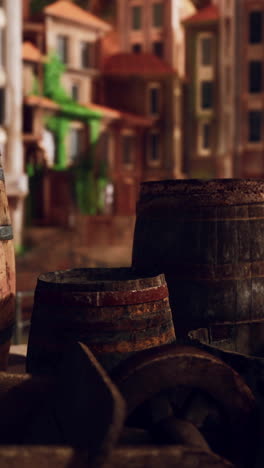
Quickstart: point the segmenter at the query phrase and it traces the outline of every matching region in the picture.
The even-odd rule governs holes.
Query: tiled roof
[[[112,56],[108,58],[105,62],[103,70],[105,74],[110,75],[128,76],[135,75],[166,75],[175,73],[172,67],[166,64],[165,62],[154,55],[146,53],[135,54],[131,53],[120,53]]]
[[[86,107],[94,111],[102,112],[103,116],[113,119],[122,120],[123,120],[127,122],[132,125],[141,126],[151,126],[153,123],[153,119],[148,117],[141,116],[136,114],[124,112],[116,109],[110,108],[105,106],[92,103],[86,105]]]
[[[141,126],[151,126],[153,123],[153,119],[135,114],[125,112],[115,109],[92,103],[87,104],[81,104],[93,111],[101,113],[105,117],[118,120],[123,120],[127,122],[132,125]],[[42,107],[43,108],[56,111],[56,110],[60,110],[60,105],[48,98],[41,96],[30,95],[25,97],[24,100],[25,104],[32,106]]]
[[[101,113],[106,117],[108,117],[112,119],[119,119],[120,117],[120,113],[118,110],[114,109],[104,106],[92,103],[84,105],[88,108],[96,112],[100,112]]]
[[[31,106],[36,106],[52,110],[59,110],[60,108],[58,104],[50,99],[42,96],[38,96],[32,95],[30,96],[26,96],[24,99],[25,103]]]
[[[26,61],[37,62],[41,61],[42,60],[42,56],[40,50],[34,45],[31,42],[27,41],[28,42],[24,42],[22,46],[22,59]]]
[[[121,118],[129,123],[133,125],[140,126],[149,127],[153,125],[154,121],[154,119],[150,117],[147,117],[135,114],[124,112],[121,111]]]
[[[111,31],[111,25],[104,21],[87,11],[68,1],[60,0],[56,2],[49,5],[44,8],[44,14],[49,15],[75,22],[83,25],[88,26],[106,31]]]
[[[115,54],[120,53],[121,49],[121,42],[119,34],[115,29],[107,34],[103,37],[101,43],[101,47],[103,58],[104,61],[111,56]]]
[[[208,6],[203,8],[199,10],[193,15],[187,18],[182,22],[187,25],[192,24],[198,23],[209,22],[217,21],[219,18],[219,11],[217,6],[215,5],[210,5]]]

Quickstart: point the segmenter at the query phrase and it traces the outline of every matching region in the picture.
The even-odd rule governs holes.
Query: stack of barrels
[[[175,338],[174,329],[178,338],[186,338],[192,330],[205,329],[210,336],[215,331],[219,342],[226,340],[232,349],[243,351],[253,332],[252,324],[264,330],[264,180],[219,179],[206,181],[198,180],[173,180],[143,183],[137,207],[137,216],[134,238],[132,269],[85,269],[62,271],[41,275],[38,281],[28,348],[27,367],[30,373],[55,373],[62,356],[69,345],[74,341],[82,341],[88,345],[108,371],[135,352],[173,342]],[[237,332],[234,336],[234,325]]]
[[[242,406],[247,408],[246,426],[248,435],[255,403],[254,397],[237,373],[221,362],[197,349],[173,345],[177,337],[186,338],[192,329],[216,326],[224,326],[258,321],[264,323],[263,299],[264,288],[264,181],[226,179],[206,181],[190,180],[153,182],[143,183],[137,210],[137,218],[134,237],[132,268],[86,268],[52,272],[40,275],[36,288],[27,357],[27,369],[30,374],[56,376],[66,355],[77,341],[86,344],[115,381],[126,400],[129,418],[142,409],[142,404],[159,402],[181,414],[186,413],[174,409],[182,398],[184,408],[192,390],[192,374],[199,392],[195,397],[199,404],[204,395],[207,407],[213,406],[213,400],[207,399],[206,374],[210,386],[223,395],[235,384],[243,391]],[[177,443],[180,456],[173,447],[172,459],[167,466],[194,466],[197,460],[204,466],[233,466],[213,454],[198,434],[202,444],[200,453],[193,454],[193,448],[187,445],[181,449]],[[14,276],[10,270],[11,263],[6,261],[5,282],[1,289],[5,293],[2,310],[12,310]],[[136,466],[159,466],[166,461],[169,453],[155,451],[160,457],[156,464],[150,451]],[[175,436],[175,428],[181,427],[172,414],[167,417],[165,429]],[[12,312],[5,314],[5,335],[12,324]],[[217,384],[216,376],[219,370],[219,365],[223,367],[223,387]],[[235,399],[231,391],[227,392],[228,404],[233,409]],[[8,259],[6,238],[3,242],[3,258]],[[115,466],[124,466],[127,450],[122,455],[122,465],[115,461]],[[163,423],[155,428],[163,433]],[[242,440],[237,446],[246,446]],[[239,424],[241,412],[239,407]]]

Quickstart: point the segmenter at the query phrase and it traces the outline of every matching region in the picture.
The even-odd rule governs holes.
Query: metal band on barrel
[[[4,330],[0,330],[0,345],[3,344],[4,344],[11,339],[13,332],[13,330],[15,325],[14,323],[8,327],[3,329]]]
[[[13,238],[13,233],[12,226],[10,225],[4,225],[0,226],[0,240],[12,240]]]
[[[46,289],[37,288],[36,293],[36,297],[44,304],[72,304],[76,305],[77,304],[95,307],[132,305],[156,301],[164,299],[168,297],[168,290],[166,285],[160,285],[162,286],[146,288],[141,290],[119,291],[81,292],[83,291],[72,292],[56,291],[56,292]]]
[[[0,180],[4,181],[5,180],[4,176],[4,172],[2,168],[0,168]]]

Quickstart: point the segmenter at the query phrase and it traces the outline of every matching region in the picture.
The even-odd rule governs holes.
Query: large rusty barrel
[[[73,342],[81,341],[87,345],[106,369],[110,370],[121,361],[137,351],[169,343],[175,341],[175,336],[168,296],[167,286],[163,275],[149,277],[145,275],[135,275],[131,269],[125,268],[102,269],[90,268],[86,269],[75,269],[44,274],[39,277],[36,288],[29,340],[27,360],[27,371],[33,374],[55,374],[62,357]]]
[[[4,174],[2,167],[0,165],[0,370],[6,370],[8,361],[8,356],[15,319],[15,261],[13,241],[13,236],[5,187]]]
[[[137,209],[137,217],[134,237],[133,256],[133,268],[139,272],[164,272],[168,286],[170,300],[177,336],[184,335],[189,330],[205,326],[211,323],[227,321],[232,322],[264,318],[264,180],[219,179],[206,181],[198,180],[173,180],[143,183]]]

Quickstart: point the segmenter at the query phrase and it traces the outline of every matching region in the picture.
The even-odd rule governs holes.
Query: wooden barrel
[[[77,269],[47,273],[40,276],[36,287],[33,312],[29,340],[27,360],[27,371],[34,374],[51,374],[56,373],[60,362],[69,345],[80,340],[87,345],[106,369],[110,370],[121,361],[137,351],[173,342],[175,337],[166,283],[163,275],[152,277],[144,275],[135,275],[129,268],[92,269]]]
[[[13,236],[11,224],[5,187],[4,174],[3,170],[0,166],[0,370],[6,370],[8,360],[8,356],[15,319],[15,262],[13,240]]]
[[[185,335],[186,331],[204,326],[210,323],[226,321],[232,322],[264,318],[264,180],[219,179],[206,181],[194,180],[184,180],[142,183],[140,199],[137,206],[137,218],[134,237],[133,256],[133,266],[136,271],[153,272],[164,272],[168,286],[171,305],[177,336]]]

